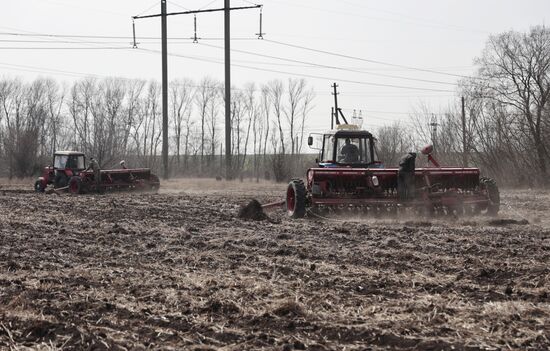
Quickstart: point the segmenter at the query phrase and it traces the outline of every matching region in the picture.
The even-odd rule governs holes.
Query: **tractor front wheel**
[[[485,190],[488,198],[489,202],[487,206],[487,214],[491,216],[495,216],[498,214],[500,207],[500,195],[498,187],[495,180],[491,178],[481,177],[480,182],[481,189]]]
[[[292,218],[301,218],[305,216],[306,210],[306,190],[303,181],[299,179],[292,179],[287,188],[286,200],[286,204],[287,214]]]
[[[69,192],[72,194],[81,194],[84,192],[83,188],[82,179],[78,176],[73,176],[69,181]]]
[[[42,182],[39,180],[38,179],[35,183],[34,188],[35,192],[37,192],[41,193],[45,191],[44,187],[42,186]]]

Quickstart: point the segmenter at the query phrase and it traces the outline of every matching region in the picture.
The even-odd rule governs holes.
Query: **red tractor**
[[[96,182],[94,171],[86,169],[86,158],[83,152],[67,151],[56,151],[53,160],[53,165],[44,168],[42,176],[37,179],[34,186],[36,192],[44,192],[48,185],[52,185],[54,189],[61,190],[67,190],[71,193],[78,194],[94,191],[127,190],[158,190],[160,185],[159,178],[151,172],[149,168],[130,169],[126,168],[120,169],[104,170],[100,170],[100,181]]]
[[[342,113],[336,106],[335,113],[337,128],[320,135],[321,139],[320,156],[317,167],[308,169],[305,182],[300,179],[292,179],[287,188],[285,205],[288,215],[293,218],[301,218],[309,211],[319,215],[327,211],[342,212],[364,212],[376,215],[396,213],[400,211],[412,209],[415,213],[436,214],[456,214],[485,212],[490,215],[495,215],[499,212],[500,200],[499,191],[495,181],[489,178],[481,177],[479,168],[449,167],[441,167],[432,155],[433,149],[430,145],[421,151],[427,158],[426,167],[416,168],[416,153],[411,153],[403,158],[399,168],[385,168],[378,158],[376,151],[376,140],[371,133],[354,125],[348,124],[342,114],[345,124],[339,124],[338,113]],[[313,146],[313,135],[308,138],[308,146]]]

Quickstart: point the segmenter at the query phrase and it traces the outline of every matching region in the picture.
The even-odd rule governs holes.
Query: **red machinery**
[[[70,151],[59,151],[54,153],[53,165],[44,168],[42,176],[37,179],[34,186],[36,192],[44,192],[48,185],[53,185],[54,189],[63,190],[67,190],[72,193],[79,194],[97,190],[97,186],[93,170],[86,171],[86,159],[84,154],[80,152]],[[159,178],[155,175],[151,173],[150,169],[146,168],[131,169],[123,168],[124,169],[100,170],[100,190],[157,190],[160,185]]]
[[[426,167],[416,168],[415,163],[416,154],[411,153],[400,168],[385,168],[378,159],[376,151],[376,140],[371,133],[354,125],[348,124],[338,107],[332,117],[336,117],[337,128],[321,135],[320,157],[317,167],[308,170],[305,184],[301,179],[294,179],[288,184],[285,204],[288,215],[293,218],[303,217],[308,210],[319,213],[323,210],[369,212],[376,214],[395,213],[401,209],[412,209],[416,212],[453,214],[486,212],[491,215],[498,213],[500,204],[499,190],[493,179],[481,177],[479,168],[441,167],[432,155],[433,149],[430,145],[421,151],[427,158]],[[339,124],[338,112],[346,123]],[[313,137],[309,136],[308,145],[313,146]]]

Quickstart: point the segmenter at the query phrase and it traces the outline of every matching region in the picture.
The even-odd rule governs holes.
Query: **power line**
[[[29,36],[40,36],[40,33],[38,33],[27,31],[15,29],[16,28],[4,27],[0,26],[0,28],[6,28],[10,30],[16,30],[20,32],[26,32],[24,33],[14,33],[17,34]],[[46,40],[48,40],[52,42],[59,42],[60,40],[54,37],[45,36],[46,38]],[[76,39],[74,39],[74,43],[81,43],[82,45],[82,40]],[[93,44],[89,44],[87,45],[92,45],[93,47]]]
[[[190,11],[190,9],[180,5],[176,3],[171,1],[167,1],[168,3],[177,7],[183,9],[187,11]],[[159,4],[158,3],[156,4],[155,5],[155,6]]]
[[[38,34],[12,33],[0,32],[1,35],[37,37],[68,38],[110,39],[127,39],[129,42],[89,41],[67,41],[55,40],[56,43],[65,43],[69,44],[73,43],[90,44],[128,44],[132,39],[132,37],[126,36],[109,36],[87,35],[70,35],[48,34]],[[25,40],[9,40],[1,39],[0,42],[34,43],[48,43],[53,41]],[[142,42],[141,45],[156,44],[160,42],[160,37],[139,37],[140,41],[145,40],[155,40],[152,42]],[[182,42],[171,42],[174,44],[192,44],[192,39],[185,37],[173,37],[168,40],[182,40]],[[354,71],[367,72],[375,69],[370,68],[365,68],[363,69],[357,68],[342,67],[340,68]],[[232,38],[232,40],[242,40],[257,41],[257,38],[249,38],[243,37],[241,38]],[[217,37],[210,37],[206,38],[201,38],[201,40],[223,40],[223,38]],[[455,70],[462,69],[468,69],[472,66],[461,67],[446,67],[446,68]],[[302,65],[310,67],[318,64],[310,63],[305,63]],[[274,63],[267,63],[261,63],[263,64],[277,65]],[[409,71],[409,68],[402,68],[401,70]],[[425,80],[417,79],[420,81],[426,81],[431,82],[431,80]],[[451,85],[455,83],[440,82]],[[250,61],[252,62],[260,64],[258,61]],[[434,69],[424,68],[427,70],[436,70]],[[277,59],[288,60],[283,58],[275,58]],[[255,53],[249,53],[251,54],[260,55]],[[243,60],[239,60],[242,62],[247,62]],[[415,79],[413,78],[404,77],[410,79]],[[401,78],[403,76],[395,76]],[[439,69],[446,69],[443,67]],[[380,69],[376,69],[378,72]]]
[[[117,36],[95,35],[75,35],[53,34],[39,34],[7,32],[0,32],[0,35],[12,36],[35,37],[58,38],[72,38],[95,39],[126,39],[130,41],[134,38],[128,36]],[[159,37],[153,37],[149,36],[141,37],[140,35],[139,40],[155,40],[159,41],[162,39]],[[250,40],[256,41],[258,38],[242,37],[230,38],[233,40]],[[183,40],[190,41],[191,39],[187,37],[171,37],[167,40]],[[201,40],[224,40],[220,37],[209,37],[207,38],[201,38]]]
[[[305,64],[316,67],[326,68],[357,73],[367,74],[389,78],[401,79],[405,80],[416,81],[439,84],[455,86],[457,83],[451,83],[447,82],[430,80],[414,78],[378,73],[339,67],[335,66],[319,64],[305,61],[291,59],[269,55],[252,52],[243,50],[233,49],[231,51],[262,57],[280,60],[289,62]],[[200,45],[221,49],[224,48],[217,46],[208,44],[204,44],[200,43]]]
[[[290,72],[271,69],[249,66],[234,64],[235,67],[239,67],[259,71],[277,73],[303,77],[308,78],[320,79],[332,81],[337,81],[350,83],[370,86],[387,87],[402,89],[425,91],[444,92],[450,93],[455,92],[452,90],[436,89],[404,86],[388,84],[368,82],[340,79],[342,78],[326,77],[309,74]],[[189,56],[171,53],[167,55],[171,56],[192,59],[196,60],[197,59]],[[138,50],[152,52],[159,54],[161,52],[157,50],[139,48]],[[202,60],[203,62],[220,63],[220,61],[210,60]]]
[[[403,86],[387,84],[380,83],[366,82],[350,80],[346,80],[338,78],[325,77],[308,74],[299,73],[282,71],[270,69],[235,64],[234,66],[253,70],[269,72],[285,74],[304,77],[309,78],[321,79],[326,80],[337,80],[343,82],[373,86],[388,87],[403,89],[416,90],[426,91],[447,92],[455,92],[451,90],[424,88]],[[184,55],[176,54],[172,53],[168,55],[171,56],[192,59],[197,60],[196,58]],[[157,53],[161,53],[157,50],[145,49],[141,48],[139,50],[152,52]],[[220,61],[210,60],[202,60],[204,61],[214,63],[221,63]]]
[[[467,78],[482,79],[478,78],[469,76],[454,74],[446,72],[442,72],[434,70],[415,67],[404,65],[389,63],[381,61],[363,58],[331,52],[323,50],[311,48],[303,46],[266,39],[263,41],[289,47],[291,47],[314,52],[345,58],[355,60],[388,66],[395,67],[424,72],[437,74],[456,77],[463,78]]]
[[[42,40],[16,40],[4,39],[0,39],[0,42],[21,43],[52,43],[52,41]],[[128,44],[128,42],[124,42],[120,41],[116,42],[112,41],[82,41],[77,43],[88,44]],[[77,42],[71,41],[66,41],[59,40],[54,42],[57,43],[74,44]]]
[[[456,85],[456,83],[408,77],[378,73],[357,69],[333,66],[304,61],[285,58],[242,50],[232,49],[232,51],[263,57],[284,61],[303,64],[312,67],[317,67],[333,69],[373,75],[391,78],[447,85]],[[61,35],[44,34],[40,35],[30,34],[5,33],[3,34],[16,35],[52,37],[79,38],[126,39],[131,40],[131,37],[105,36]],[[61,41],[57,40],[56,42],[69,44],[73,43],[90,44],[126,44],[126,42],[105,42],[101,41],[95,42],[89,41],[79,41],[75,42],[67,41]],[[32,41],[0,40],[0,42],[40,43],[40,41]],[[185,40],[180,44],[190,44],[191,40],[188,38],[172,38],[172,40]],[[223,40],[223,38],[201,38],[201,40]],[[224,49],[218,46],[206,44],[201,44],[201,45],[215,48]],[[154,40],[159,38],[149,37],[141,38],[139,40]],[[255,38],[239,38],[242,40],[251,40],[258,41]],[[446,73],[446,74],[455,76],[466,77],[464,76]],[[425,69],[421,69],[425,71],[434,72],[433,70]],[[408,66],[406,69],[410,69]]]
[[[199,10],[205,9],[207,7],[211,5],[217,1],[218,0],[213,0],[208,3],[200,7]]]
[[[137,15],[141,15],[154,8],[155,7],[157,7],[159,3],[159,1],[155,1],[151,6],[144,10],[138,13],[140,14]]]
[[[20,46],[10,47],[1,47],[0,45],[0,50],[118,50],[126,50],[130,48],[122,47],[24,47]]]
[[[67,71],[54,70],[37,67],[28,66],[11,64],[4,63],[0,63],[0,66],[4,66],[4,69],[19,71],[31,72],[38,73],[54,73],[58,75],[68,76],[73,77],[79,77],[86,76],[86,74]],[[91,74],[87,76],[96,76]]]

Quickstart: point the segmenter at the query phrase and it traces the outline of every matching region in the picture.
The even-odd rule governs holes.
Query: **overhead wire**
[[[166,2],[177,7],[183,9],[187,11],[191,11],[192,10],[176,3],[171,1],[168,1]]]
[[[411,70],[448,76],[462,78],[476,78],[474,77],[435,70],[434,69],[415,67],[401,64],[397,64],[354,56],[336,53],[304,46],[264,38],[263,42],[271,43],[324,54],[359,61],[398,68],[406,70]],[[78,38],[101,39],[127,39],[131,41],[132,37],[126,36],[111,36],[89,35],[68,35],[54,34],[30,33],[0,32],[0,35],[23,36],[41,37],[62,38]],[[140,37],[140,40],[160,40],[160,37]],[[248,38],[232,38],[232,40],[244,40],[257,41],[257,38]],[[191,40],[186,37],[174,37],[167,40]],[[436,82],[439,84],[445,84],[454,85],[453,83],[429,80],[423,80],[429,82]],[[253,55],[262,56],[262,54],[249,52],[249,51],[240,50],[240,52]],[[224,38],[211,37],[213,38],[202,38],[202,40],[223,40]],[[273,56],[263,55],[271,58],[290,61],[291,60]],[[406,77],[409,79],[423,81],[420,79]],[[335,66],[320,65],[332,68]],[[239,50],[231,49],[238,52]]]
[[[269,39],[264,39],[263,42],[272,43],[279,45],[296,48],[308,51],[320,53],[349,59],[354,60],[388,66],[402,68],[410,70],[418,71],[449,76],[463,78],[467,78],[482,79],[469,76],[462,75],[428,69],[410,66],[390,63],[382,61],[369,59],[348,55],[336,53],[324,50],[316,49],[299,45],[287,43],[276,41]]]
[[[157,1],[155,3],[146,9],[140,12],[137,16],[140,16],[154,8],[154,7],[159,5],[159,3],[161,2]]]
[[[257,6],[260,4],[252,2],[247,0],[241,0],[251,5]]]
[[[98,39],[126,39],[130,41],[134,38],[133,37],[127,36],[112,36],[90,35],[72,35],[50,34],[34,34],[22,33],[4,32],[0,32],[0,35],[18,36],[39,37],[64,38],[75,38]],[[244,40],[257,41],[257,38],[241,37],[232,37],[231,40]],[[150,37],[146,36],[144,37],[140,36],[139,39],[142,40],[156,40],[160,41],[162,39],[159,37]],[[183,40],[190,41],[191,39],[187,37],[170,37],[166,40]],[[201,38],[201,40],[224,40],[224,37],[207,37],[205,38]]]
[[[121,47],[26,47],[18,46],[12,47],[0,46],[0,50],[125,50],[129,48]]]
[[[277,73],[286,74],[294,76],[299,76],[307,78],[319,79],[357,84],[370,86],[387,87],[402,89],[413,90],[425,91],[446,92],[454,92],[453,90],[449,90],[428,88],[414,87],[380,83],[358,81],[354,80],[348,80],[340,78],[319,76],[310,74],[291,72],[277,70],[265,68],[261,68],[236,64],[232,66],[259,71]],[[195,59],[188,56],[172,53],[168,53],[169,56],[179,57],[191,59]],[[145,50],[150,52],[154,52],[160,54],[161,52],[157,50],[139,48],[139,50]],[[205,62],[217,63],[219,64],[224,62],[212,60],[209,60]]]
[[[197,10],[202,10],[207,7],[211,5],[212,4],[218,0],[212,0],[212,1],[204,5]]]
[[[431,80],[415,78],[401,76],[391,75],[381,73],[369,72],[353,69],[334,66],[314,63],[310,62],[286,58],[264,54],[257,53],[243,50],[235,49],[231,49],[231,51],[257,56],[279,60],[296,63],[306,64],[312,66],[332,69],[357,73],[367,74],[389,78],[401,79],[406,80],[423,82],[455,86],[458,84],[454,83]],[[223,47],[215,46],[215,45],[199,43],[200,45],[210,47],[221,49],[225,49]]]

